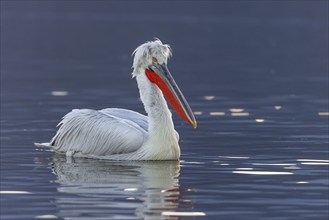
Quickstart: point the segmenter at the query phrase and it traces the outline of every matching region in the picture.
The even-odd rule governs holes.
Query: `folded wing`
[[[127,153],[136,151],[142,146],[147,136],[147,132],[145,129],[145,124],[138,125],[139,118],[135,121],[128,118],[127,119],[118,116],[123,113],[117,112],[116,116],[109,111],[106,111],[106,109],[99,111],[87,109],[82,109],[80,110],[74,110],[63,117],[62,121],[58,124],[59,128],[56,134],[51,141],[50,145],[58,151],[67,153],[69,152],[74,153],[78,152],[85,155],[105,156],[107,155]],[[142,121],[146,119],[147,124],[147,118],[146,117]],[[129,116],[133,118],[135,116]]]
[[[100,112],[110,116],[114,116],[118,118],[125,119],[131,121],[135,123],[143,129],[143,130],[148,131],[148,120],[147,116],[141,114],[137,112],[130,110],[118,108],[107,108],[99,111]]]

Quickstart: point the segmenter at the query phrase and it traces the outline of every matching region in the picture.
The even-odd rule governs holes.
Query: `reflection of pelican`
[[[53,161],[53,171],[57,175],[59,184],[58,191],[66,194],[55,200],[56,204],[61,211],[59,215],[64,217],[73,215],[77,217],[96,210],[102,209],[99,214],[106,216],[110,219],[115,213],[117,217],[125,219],[131,217],[132,213],[127,213],[130,208],[139,218],[152,219],[160,217],[162,211],[175,211],[178,207],[178,202],[180,194],[178,178],[180,169],[178,161],[146,162],[122,162],[98,160],[93,160],[80,158],[72,159],[59,156],[56,156]],[[75,212],[70,212],[71,207]]]
[[[170,47],[158,40],[145,43],[140,46],[134,51],[133,76],[136,77],[140,93],[140,96],[146,110],[148,117],[132,111],[123,109],[105,109],[98,111],[86,109],[78,110],[74,110],[66,115],[61,122],[59,130],[51,142],[41,145],[51,146],[57,151],[76,156],[105,159],[132,160],[178,160],[180,156],[180,148],[178,142],[179,136],[175,130],[171,115],[163,95],[164,94],[167,99],[179,116],[195,127],[196,123],[193,113],[184,97],[171,75],[167,67],[167,60],[171,54]]]

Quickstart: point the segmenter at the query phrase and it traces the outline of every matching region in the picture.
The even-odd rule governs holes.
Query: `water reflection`
[[[224,116],[225,114],[225,112],[210,112],[209,115],[214,116]]]
[[[203,212],[169,212],[165,211],[167,212],[162,212],[162,215],[167,216],[183,216],[187,217],[198,216],[203,216],[207,215]]]
[[[134,213],[138,218],[151,219],[157,219],[168,218],[168,213],[175,213],[179,207],[180,203],[184,203],[184,207],[190,206],[192,211],[193,203],[191,200],[182,199],[181,190],[179,187],[179,178],[180,165],[179,161],[145,162],[125,162],[93,160],[79,158],[79,159],[66,158],[61,156],[56,156],[53,160],[53,172],[57,175],[59,184],[58,191],[67,195],[56,198],[55,202],[61,212],[57,216],[66,217],[82,217],[102,208],[101,214],[108,213],[107,218],[131,218],[131,213],[127,209]],[[74,214],[69,211],[74,209]],[[103,218],[106,216],[99,216]]]
[[[240,108],[232,108],[231,107],[230,112],[235,113],[239,113],[244,111],[244,109]]]
[[[307,181],[300,181],[296,182],[296,184],[309,184],[309,182]]]
[[[204,113],[200,111],[197,112],[194,112],[194,115],[202,115]]]
[[[300,164],[307,165],[329,165],[329,163],[315,162],[303,162]]]
[[[209,101],[214,99],[216,97],[214,96],[204,96],[204,99]]]
[[[53,96],[67,96],[68,94],[68,92],[66,91],[52,91],[51,94]]]
[[[284,172],[268,171],[233,171],[233,173],[242,174],[260,175],[291,175],[294,173],[290,172]]]
[[[23,191],[0,191],[0,195],[3,194],[31,194],[31,192]]]
[[[325,160],[313,159],[297,159],[297,161],[302,162],[322,162],[326,163],[327,161],[329,164],[329,160]]]
[[[54,215],[39,215],[41,216],[37,216],[34,218],[39,219],[58,219],[58,217]]]

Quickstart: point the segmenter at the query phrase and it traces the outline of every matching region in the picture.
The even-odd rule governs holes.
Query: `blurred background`
[[[92,89],[104,89],[103,96],[115,92],[119,95],[137,97],[138,93],[134,80],[131,80],[132,52],[140,44],[157,37],[172,46],[174,56],[169,65],[182,90],[188,92],[195,91],[202,96],[210,94],[225,96],[247,97],[290,94],[307,95],[313,94],[322,98],[328,97],[328,10],[326,1],[264,1],[217,1],[200,2],[194,1],[181,2],[123,1],[2,1],[1,62],[2,70],[3,92],[8,92],[8,99],[13,89],[17,95],[30,90],[44,91],[44,86],[51,90],[68,90],[81,98]],[[106,100],[97,96],[93,97],[103,101],[102,107],[110,106],[110,99]],[[194,83],[183,83],[187,80]],[[119,85],[119,89],[113,88]]]
[[[328,55],[328,1],[72,1],[12,1],[2,0],[1,6],[1,212],[3,219],[56,218],[161,218],[179,218],[178,212],[192,212],[192,216],[204,214],[210,219],[324,219],[328,217]],[[54,157],[54,153],[36,148],[33,142],[47,142],[55,133],[57,124],[63,115],[75,108],[87,108],[98,109],[116,107],[126,108],[145,113],[140,101],[135,79],[131,79],[132,53],[136,47],[156,37],[164,43],[170,44],[174,55],[167,65],[195,113],[199,127],[195,130],[174,114],[173,119],[181,137],[182,159],[178,165],[124,164],[85,160],[74,162]],[[153,174],[168,167],[168,173],[163,175],[164,180]],[[152,181],[168,183],[161,186]],[[165,195],[160,192],[174,188]],[[162,213],[163,210],[177,213]],[[163,198],[156,202],[154,198]]]

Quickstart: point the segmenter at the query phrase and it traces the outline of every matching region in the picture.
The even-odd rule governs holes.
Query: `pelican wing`
[[[143,130],[147,131],[148,129],[148,120],[147,116],[141,114],[137,112],[125,109],[117,108],[106,108],[108,109],[103,109],[98,112],[100,112],[110,116],[113,116],[131,121],[135,123],[140,126]]]
[[[89,155],[102,156],[133,152],[141,147],[147,135],[146,131],[133,121],[131,120],[120,118],[110,114],[106,114],[100,111],[85,109],[74,110],[63,117],[62,121],[59,124],[59,129],[50,144],[58,151],[67,153],[69,152],[74,153],[78,152],[83,155]]]
[[[148,132],[148,117],[137,112],[125,109],[117,108],[107,108],[99,111],[102,112],[102,113],[124,119],[129,120],[136,123],[137,124],[143,129],[147,132]],[[178,141],[179,139],[179,135],[177,131],[175,129],[175,133],[176,135]]]

